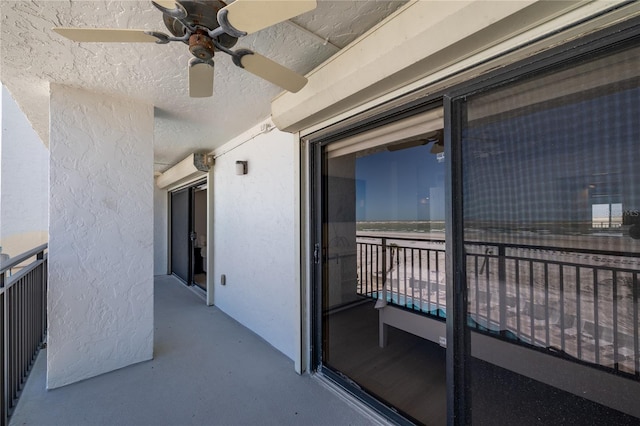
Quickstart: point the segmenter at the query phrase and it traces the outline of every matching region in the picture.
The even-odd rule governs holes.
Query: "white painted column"
[[[153,352],[153,106],[126,99],[109,97],[61,85],[51,85],[50,112],[50,187],[48,331],[47,370],[47,388],[55,388],[152,358]]]

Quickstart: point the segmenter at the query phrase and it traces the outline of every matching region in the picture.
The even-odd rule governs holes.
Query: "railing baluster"
[[[521,329],[520,296],[520,263],[519,259],[515,259],[515,275],[516,297],[516,334],[519,338],[521,335]]]
[[[411,278],[410,282],[411,286],[411,308],[416,310],[415,295],[415,276],[414,272],[415,270],[414,266],[415,266],[414,260],[415,254],[415,249],[411,247],[410,251],[411,257]]]
[[[0,339],[0,403],[1,407],[0,420],[0,425],[6,425],[12,412],[46,334],[46,303],[47,275],[46,244],[8,260],[0,272],[0,328],[2,332]],[[10,277],[6,277],[6,271],[34,257],[37,259]]]
[[[598,286],[597,269],[593,267],[593,282],[594,312],[594,318],[593,323],[594,331],[595,355],[595,362],[599,363],[600,346],[599,343],[599,326],[598,303]]]
[[[440,260],[439,256],[440,252],[436,250],[435,249],[436,257],[436,311],[438,314],[439,317],[440,315]]]
[[[490,272],[490,258],[488,254],[485,254],[485,270],[486,278],[485,276],[486,282],[486,292],[485,296],[486,310],[486,325],[487,329],[490,329],[491,309]]]
[[[408,308],[407,287],[407,252],[406,248],[402,248],[403,254],[403,277],[404,299],[404,306]],[[400,299],[400,295],[398,295],[399,301]]]
[[[367,267],[367,289],[370,293],[367,294],[371,294],[375,291],[374,288],[374,269],[376,272],[376,277],[377,275],[377,269],[378,265],[377,258],[374,267],[373,252],[373,248],[374,248],[371,244],[367,244],[365,248],[365,260]],[[376,255],[377,253],[377,245],[376,247]],[[377,283],[377,278],[376,278],[375,282]]]
[[[432,309],[431,292],[431,254],[432,250],[428,248],[427,255],[427,271],[428,275],[427,282],[427,291],[428,305],[428,309],[431,313]]]
[[[580,299],[580,266],[575,266],[576,272],[576,330],[577,352],[577,357],[581,360],[582,352],[581,354],[582,326],[581,322]]]
[[[634,349],[633,353],[634,359],[635,374],[636,378],[640,378],[640,347],[639,324],[638,291],[639,293],[638,284],[638,273],[634,273],[632,282],[633,312],[633,329]]]
[[[545,295],[544,293],[545,319],[545,341],[546,347],[550,347],[550,329],[549,306],[549,291],[548,266],[548,262],[545,261],[543,265],[544,265],[544,287]]]
[[[475,310],[476,320],[475,327],[477,330],[478,324],[478,320],[480,313],[479,281],[479,277],[478,262],[479,258],[478,255],[474,255],[475,279],[475,296],[476,312]]]
[[[559,265],[559,280],[560,302],[560,321],[561,333],[560,331],[561,337],[561,349],[564,353],[565,349],[565,321],[564,298],[564,267],[561,265]]]
[[[419,296],[419,309],[422,313],[423,309],[423,304],[422,283],[422,255],[423,249],[419,249],[418,254],[418,259],[419,267],[418,271],[419,277],[419,286],[418,284],[420,298]]]
[[[0,355],[3,363],[0,366],[1,371],[0,373],[1,379],[0,386],[1,388],[0,393],[1,397],[0,404],[1,408],[0,419],[0,425],[7,425],[8,409],[7,399],[8,391],[8,372],[7,343],[7,339],[8,335],[6,326],[7,322],[5,305],[6,293],[3,285],[2,292],[0,296],[0,312],[2,336],[0,343],[1,347]],[[2,277],[4,277],[4,273],[2,273]]]
[[[618,345],[619,341],[618,336],[618,288],[617,284],[618,280],[617,270],[612,270],[613,274],[612,289],[613,293],[612,297],[613,301],[613,338],[614,360],[614,370],[619,372],[619,365],[618,356],[619,350]]]
[[[360,273],[361,287],[361,291],[363,287],[364,294],[368,296],[370,294],[369,291],[370,272],[369,267],[369,260],[367,254],[369,248],[369,244],[360,244],[360,253],[359,251],[361,265],[360,266],[361,275]]]
[[[530,302],[530,308],[529,312],[530,316],[530,335],[531,343],[534,344],[535,342],[535,309],[534,296],[535,298],[534,289],[534,262],[530,260],[529,263],[529,280]]]
[[[498,291],[499,299],[498,297],[499,320],[500,330],[506,330],[506,317],[507,311],[506,300],[507,296],[506,281],[506,250],[504,245],[499,245],[498,248]]]
[[[383,238],[381,239],[382,251],[382,295],[385,302],[387,301],[386,286],[387,267],[386,250],[386,240],[387,239]]]
[[[358,294],[366,294],[366,284],[364,284],[364,278],[362,273],[363,269],[362,248],[362,244],[356,242],[356,256],[358,260],[356,267],[357,271],[358,278],[356,292]],[[364,290],[363,288],[364,285]]]

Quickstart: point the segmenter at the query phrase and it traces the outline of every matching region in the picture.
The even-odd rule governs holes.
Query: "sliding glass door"
[[[562,68],[516,84],[490,90],[466,99],[467,122],[462,130],[464,233],[466,257],[468,328],[471,333],[470,357],[472,416],[473,424],[566,424],[570,418],[573,424],[637,424],[638,420],[625,413],[638,413],[640,366],[638,296],[640,269],[640,242],[638,238],[640,197],[640,47]]]
[[[322,149],[322,297],[322,365],[355,384],[358,388],[408,417],[422,423],[446,425],[445,323],[446,307],[445,252],[443,110],[437,108],[397,122],[327,144]]]
[[[344,130],[343,136],[312,141],[314,180],[315,243],[316,368],[395,421],[428,424],[640,424],[640,128],[640,26],[576,42],[576,51],[565,46],[518,64],[418,101],[360,123],[359,131]],[[430,106],[434,99],[442,100],[444,108]]]
[[[171,207],[171,273],[179,278],[187,285],[196,285],[206,292],[207,250],[206,246],[207,228],[207,184],[205,180],[170,193]]]
[[[192,264],[191,241],[190,236],[192,224],[191,215],[191,205],[192,203],[190,187],[171,193],[171,272],[187,284],[191,284],[192,268]]]

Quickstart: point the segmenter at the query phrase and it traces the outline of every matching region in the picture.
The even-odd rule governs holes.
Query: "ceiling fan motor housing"
[[[192,54],[196,57],[202,60],[207,61],[213,58],[215,50],[215,47],[211,39],[206,35],[198,33],[192,34],[189,39],[189,49]]]
[[[186,17],[180,20],[165,14],[163,18],[166,27],[175,37],[181,37],[186,33],[186,29],[182,22],[194,27],[207,28],[205,29],[212,30],[218,27],[217,14],[219,10],[226,6],[226,2],[215,0],[197,0],[193,1],[185,0],[180,0],[180,4],[187,13]],[[231,48],[237,43],[237,38],[225,33],[217,36],[217,41],[223,46],[227,48]],[[190,49],[193,44],[190,37],[189,43]],[[193,55],[199,58],[201,57],[192,51]]]

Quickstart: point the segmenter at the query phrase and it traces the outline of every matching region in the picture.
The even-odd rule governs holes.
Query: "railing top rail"
[[[566,246],[540,245],[536,245],[513,243],[509,243],[490,241],[481,241],[467,240],[463,243],[467,245],[501,247],[511,249],[542,250],[544,251],[578,253],[584,254],[603,255],[625,257],[640,257],[640,253],[614,250],[589,249]],[[419,241],[424,242],[445,243],[444,238],[440,239],[428,238],[412,238],[408,236],[397,236],[393,234],[386,235],[377,233],[358,233],[356,238],[362,238],[397,241]]]
[[[19,255],[10,258],[5,262],[0,261],[0,274],[10,269],[28,259],[44,251],[48,248],[48,244],[45,243]]]

